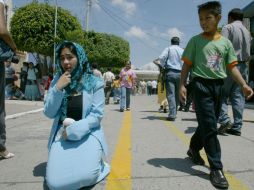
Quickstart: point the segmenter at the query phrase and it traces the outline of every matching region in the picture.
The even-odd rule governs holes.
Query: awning
[[[244,17],[245,17],[249,18],[254,17],[254,1],[252,1],[252,2],[242,9],[242,10],[244,13]]]

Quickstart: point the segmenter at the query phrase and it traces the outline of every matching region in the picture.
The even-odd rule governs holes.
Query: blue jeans
[[[227,75],[229,76],[225,79],[223,88],[222,105],[219,120],[218,120],[220,124],[225,124],[230,121],[230,118],[228,114],[228,106],[227,102],[229,98],[232,105],[233,116],[234,120],[232,129],[240,132],[242,127],[243,119],[243,113],[245,102],[245,98],[240,86],[234,81],[230,75]],[[237,67],[245,80],[247,79],[247,65],[244,63],[238,63]]]
[[[166,96],[168,103],[169,108],[169,112],[168,117],[172,118],[176,118],[177,110],[177,108],[179,104],[179,98],[178,94],[179,90],[180,74],[181,71],[173,70],[169,70],[166,74],[166,81],[165,85],[166,89]]]
[[[126,106],[126,108],[130,108],[130,100],[131,88],[127,88],[122,86],[121,89],[120,104],[120,109],[124,109]]]
[[[114,94],[113,101],[116,102],[119,100],[120,100],[120,88],[114,88],[113,93],[114,91]]]

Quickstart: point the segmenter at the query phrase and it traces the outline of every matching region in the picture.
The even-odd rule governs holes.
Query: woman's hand
[[[67,86],[71,83],[71,75],[67,70],[59,79],[56,84],[58,90],[61,90]]]

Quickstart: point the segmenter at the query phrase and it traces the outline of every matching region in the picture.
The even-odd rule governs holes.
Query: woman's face
[[[130,63],[126,63],[125,68],[126,66],[126,68],[128,71],[131,67]]]
[[[64,71],[68,71],[70,73],[73,71],[77,64],[78,63],[77,56],[71,52],[69,48],[66,47],[61,50],[61,53],[60,58],[62,69],[63,67]]]
[[[33,68],[33,64],[31,63],[29,63],[29,68]]]

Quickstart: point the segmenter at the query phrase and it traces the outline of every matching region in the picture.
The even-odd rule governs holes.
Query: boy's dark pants
[[[209,79],[205,79],[197,77],[193,81],[194,92],[193,97],[195,105],[197,121],[198,121],[198,126],[194,134],[191,139],[190,148],[194,151],[200,151],[204,147],[210,166],[211,170],[218,170],[223,168],[221,161],[221,150],[219,141],[217,137],[217,121],[221,107],[221,95],[223,83],[223,80],[219,79],[215,79],[213,80]]]

